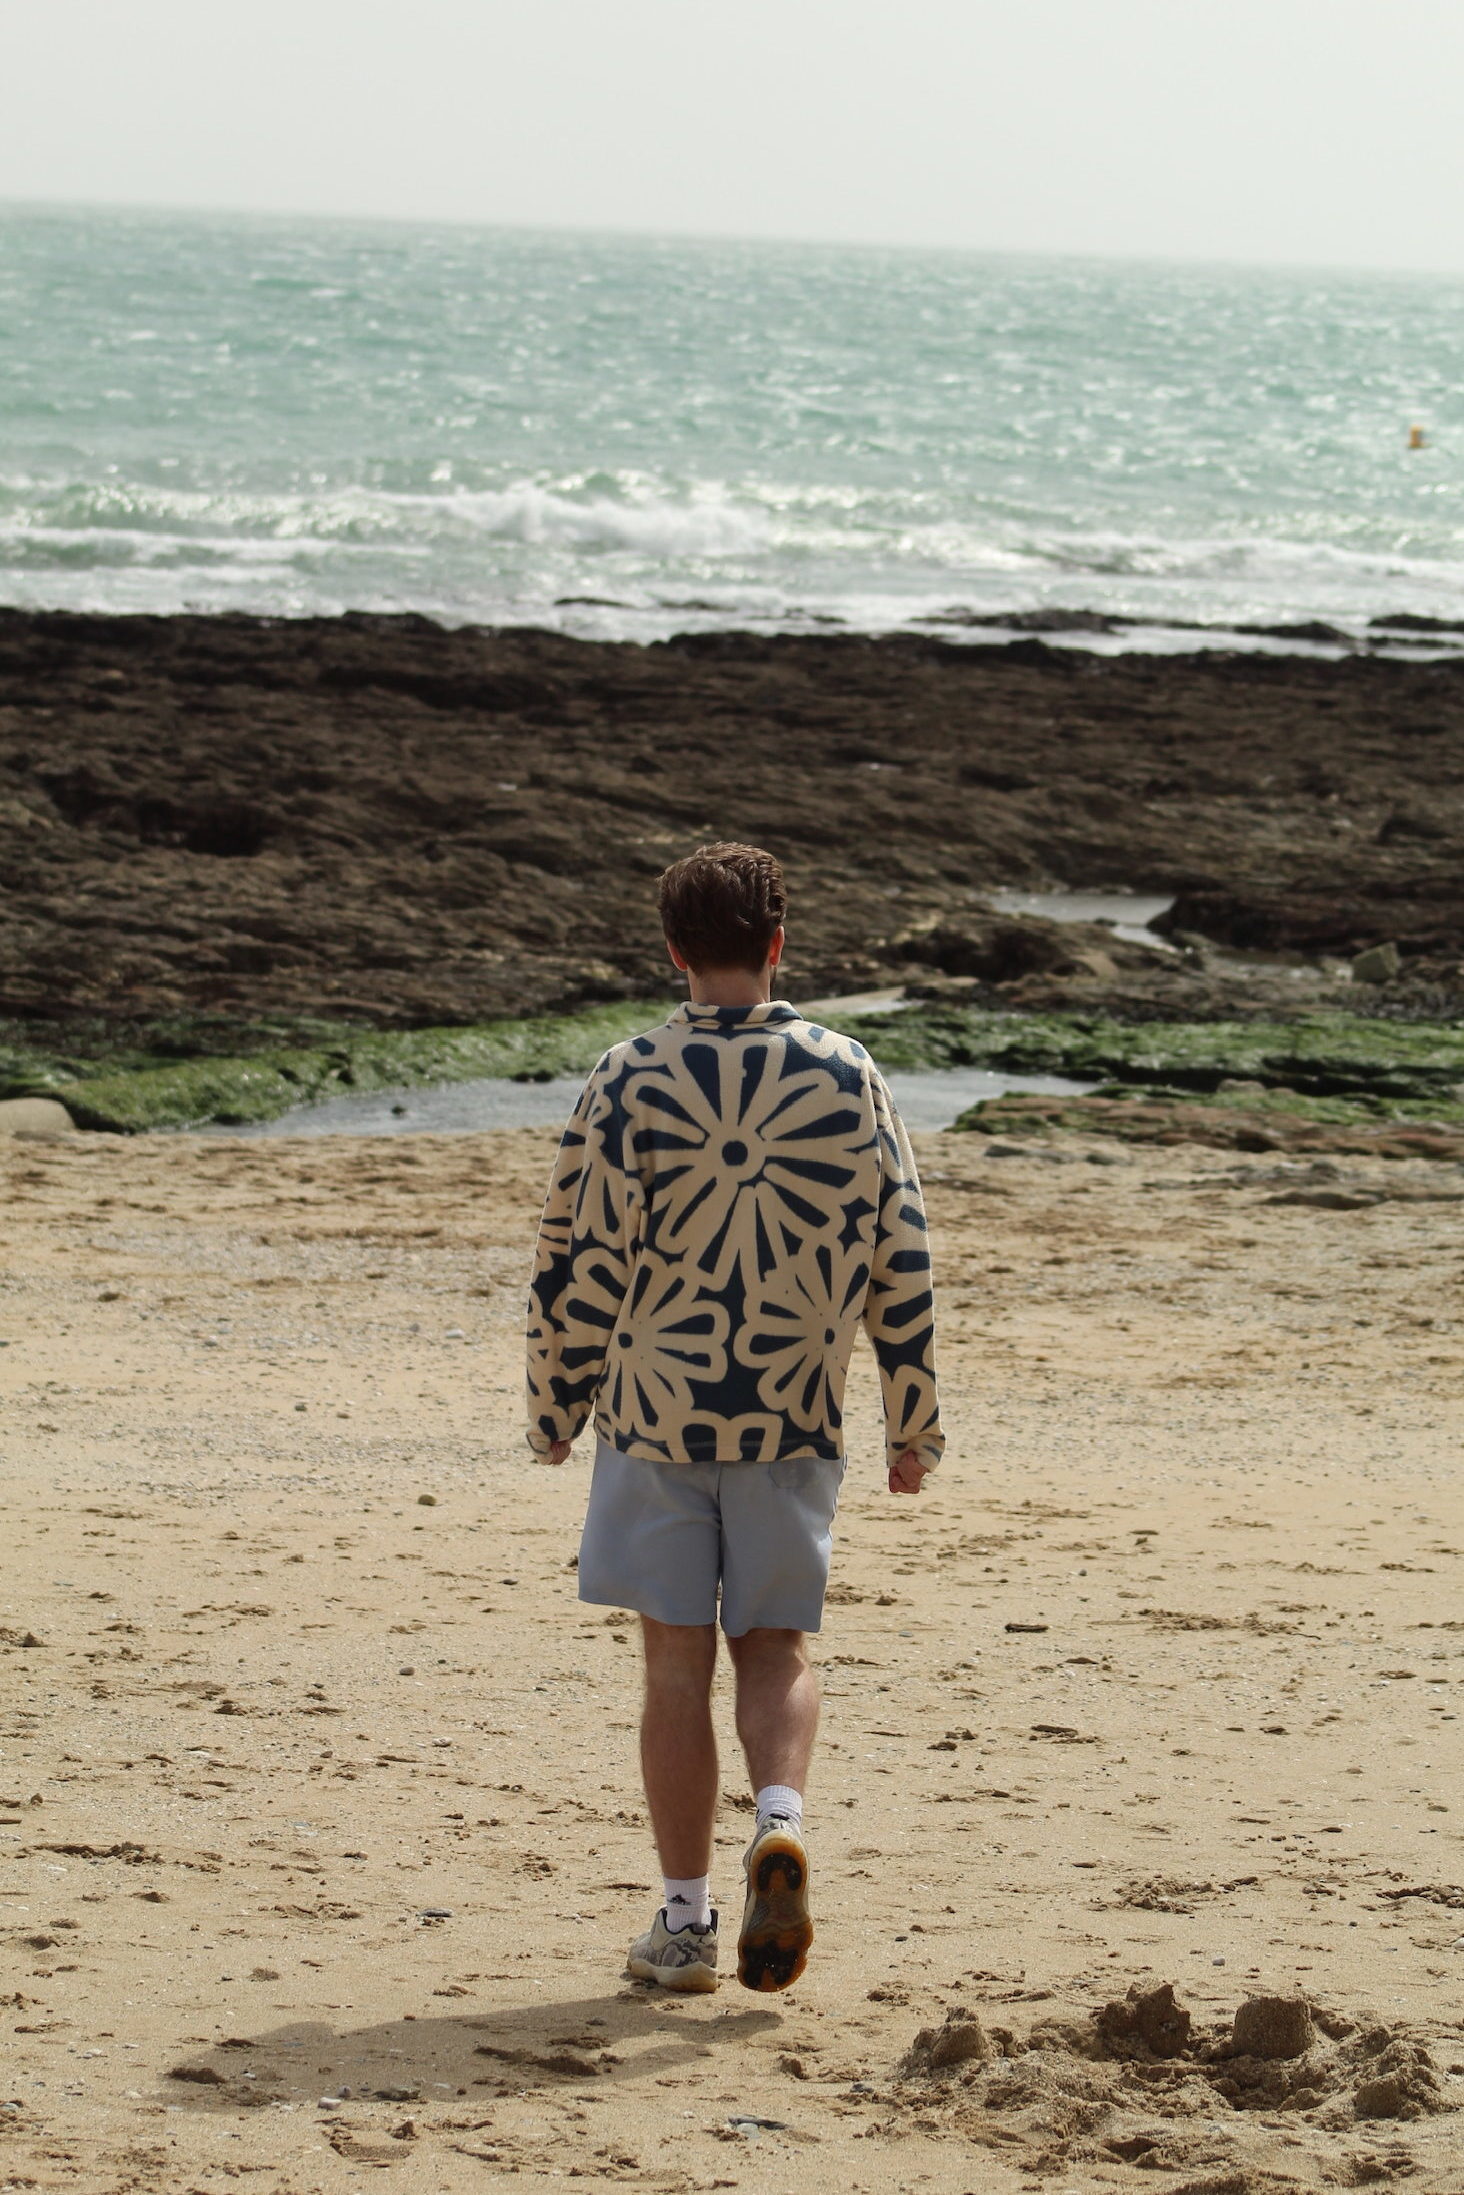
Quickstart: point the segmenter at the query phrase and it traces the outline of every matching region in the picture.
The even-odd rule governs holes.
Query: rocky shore
[[[421,618],[105,618],[0,611],[0,1017],[36,1022],[321,1014],[395,1028],[569,1009],[587,1001],[662,994],[666,982],[649,887],[664,862],[711,833],[764,841],[786,861],[795,897],[789,965],[807,996],[946,976],[1047,1005],[1074,993],[1190,1011],[1235,986],[1214,962],[1236,947],[1316,964],[1395,944],[1399,990],[1438,1005],[1464,990],[1464,665],[1209,654],[1102,657],[1028,638],[993,647],[915,639],[690,637],[659,645],[590,644],[536,631],[446,631]],[[1177,894],[1170,932],[1202,942],[1188,957],[994,916],[991,888],[1064,884]]]
[[[1082,1051],[1089,1017],[1126,1026],[1364,1018],[1378,1073],[1388,1067],[1385,1023],[1452,1023],[1464,1009],[1464,664],[1224,654],[1102,657],[1029,637],[990,647],[912,638],[697,636],[651,646],[580,642],[540,631],[446,631],[421,618],[110,618],[0,611],[0,1076],[10,1094],[112,1080],[88,1110],[93,1126],[252,1116],[329,1088],[467,1073],[575,1071],[604,1010],[668,994],[652,891],[663,864],[708,835],[769,843],[791,877],[790,990],[804,999],[895,986],[924,1006],[926,1034],[908,1030],[905,1051],[940,1064],[955,1014],[962,1060],[992,1059],[987,1015],[1079,1017],[1057,1049]],[[1151,935],[1004,911],[994,894],[1100,886],[1173,897]],[[588,1014],[592,1030],[512,1032],[500,1024]],[[1132,1038],[1110,1046],[1105,1073],[1134,1081]],[[200,1062],[209,1074],[179,1095],[178,1064]]]

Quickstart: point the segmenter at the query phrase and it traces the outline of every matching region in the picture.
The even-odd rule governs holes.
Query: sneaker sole
[[[799,1841],[773,1834],[762,1841],[749,1874],[747,1899],[738,1946],[738,1978],[744,1987],[763,1993],[785,1990],[802,1975],[815,1934],[807,1903],[808,1864],[806,1854]]]
[[[631,1959],[626,1963],[629,1976],[676,1992],[701,1993],[715,1990],[718,1984],[717,1970],[700,1963],[690,1966],[675,1968],[661,1967],[650,1961]]]

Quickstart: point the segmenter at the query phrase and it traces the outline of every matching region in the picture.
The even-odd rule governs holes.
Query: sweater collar
[[[719,1006],[687,1000],[678,1005],[670,1017],[670,1025],[712,1029],[736,1029],[773,1025],[799,1019],[797,1010],[786,1001],[774,1000],[742,1006]]]

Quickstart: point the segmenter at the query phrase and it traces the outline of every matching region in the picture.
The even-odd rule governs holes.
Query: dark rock
[[[1377,631],[1394,630],[1422,633],[1464,633],[1464,621],[1442,619],[1420,613],[1403,612],[1377,616],[1369,620],[1369,629]]]
[[[1392,810],[1379,827],[1376,837],[1378,845],[1389,845],[1404,841],[1447,842],[1455,835],[1455,828],[1447,817],[1425,808],[1414,806],[1400,806]]]
[[[1397,945],[1391,940],[1386,940],[1355,956],[1351,964],[1351,972],[1355,981],[1377,985],[1388,983],[1398,976],[1401,966],[1401,958]]]
[[[1378,943],[1392,941],[1411,952],[1457,950],[1464,941],[1464,894],[1453,879],[1429,871],[1395,894],[1381,891],[1365,899],[1343,880],[1327,891],[1213,885],[1183,889],[1169,908],[1150,925],[1158,934],[1173,938],[1189,932],[1237,949],[1299,955],[1322,953],[1350,957]]]
[[[1072,633],[1109,634],[1123,630],[1133,621],[1119,616],[1087,610],[1045,607],[1008,614],[999,621],[1006,629],[1024,633]]]
[[[947,975],[976,978],[991,984],[1001,984],[1038,972],[1070,972],[1077,960],[1068,926],[1041,919],[993,915],[983,920],[956,923],[939,923],[925,931],[896,940],[893,949],[918,965],[932,967]]]
[[[1350,648],[1356,645],[1354,638],[1341,629],[1323,621],[1313,620],[1297,622],[1268,624],[1258,623],[1237,624],[1232,630],[1242,635],[1294,640],[1306,643],[1338,645]]]

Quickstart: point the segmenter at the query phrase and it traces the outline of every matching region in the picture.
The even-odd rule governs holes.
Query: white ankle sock
[[[708,1875],[683,1879],[663,1877],[667,1928],[673,1932],[689,1926],[705,1928],[711,1925],[711,1912]]]
[[[803,1795],[791,1787],[775,1784],[760,1789],[756,1795],[756,1813],[760,1822],[773,1815],[789,1819],[796,1828],[801,1826],[803,1815]]]

